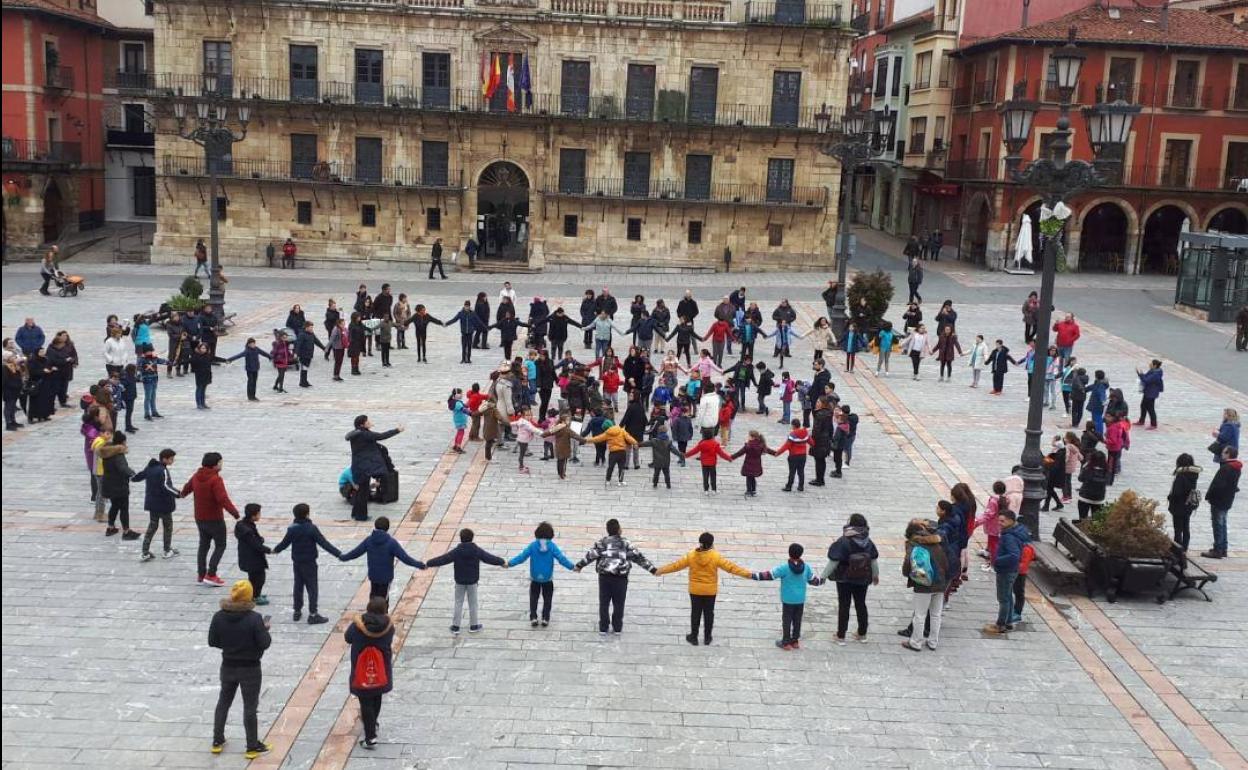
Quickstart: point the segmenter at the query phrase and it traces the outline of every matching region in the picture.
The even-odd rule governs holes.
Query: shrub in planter
[[[197,278],[193,276],[189,276],[182,281],[179,291],[181,295],[191,299],[196,300],[203,294],[204,288]]]
[[[850,283],[847,293],[847,315],[854,317],[861,302],[865,297],[869,313],[869,328],[878,329],[893,297],[894,291],[890,275],[881,270],[870,273],[857,273]]]
[[[1158,501],[1140,496],[1132,490],[1126,490],[1120,497],[1098,509],[1090,519],[1078,523],[1081,527],[1109,556],[1124,559],[1160,559],[1169,557],[1172,542],[1164,529],[1165,517],[1157,512]]]
[[[202,308],[204,303],[196,297],[191,297],[184,294],[175,294],[169,299],[167,303],[171,311],[183,312],[193,309],[198,310]]]

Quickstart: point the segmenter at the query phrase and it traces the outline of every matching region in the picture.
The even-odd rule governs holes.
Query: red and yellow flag
[[[515,77],[514,54],[508,54],[508,59],[506,75],[506,83],[507,91],[506,104],[508,112],[515,112],[517,108],[517,103],[515,97]]]
[[[491,54],[492,63],[491,70],[486,92],[486,98],[491,99],[497,90],[501,82],[500,57],[496,54]]]

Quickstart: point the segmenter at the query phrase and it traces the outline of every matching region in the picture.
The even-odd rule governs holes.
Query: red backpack
[[[355,670],[352,677],[351,688],[357,690],[377,690],[386,688],[390,683],[385,663],[385,658],[380,648],[373,646],[366,646],[357,658]]]

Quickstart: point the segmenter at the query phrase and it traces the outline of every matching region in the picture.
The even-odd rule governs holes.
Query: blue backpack
[[[940,580],[939,572],[931,557],[929,550],[925,546],[917,545],[912,548],[910,556],[910,580],[917,585],[928,587],[938,584]]]

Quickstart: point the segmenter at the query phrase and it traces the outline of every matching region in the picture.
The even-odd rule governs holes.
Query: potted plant
[[[865,333],[871,333],[880,328],[884,314],[888,309],[894,293],[891,277],[881,269],[871,273],[861,272],[855,275],[850,283],[846,296],[847,303],[846,314],[852,318],[856,318],[863,300],[866,300],[867,314],[866,329],[859,329]]]
[[[1164,528],[1165,518],[1156,511],[1159,502],[1141,496],[1131,490],[1125,490],[1121,496],[1097,510],[1090,519],[1076,523],[1100,549],[1102,554],[1092,572],[1093,579],[1104,588],[1110,601],[1114,601],[1119,593],[1137,593],[1159,589],[1172,561],[1172,543]]]

